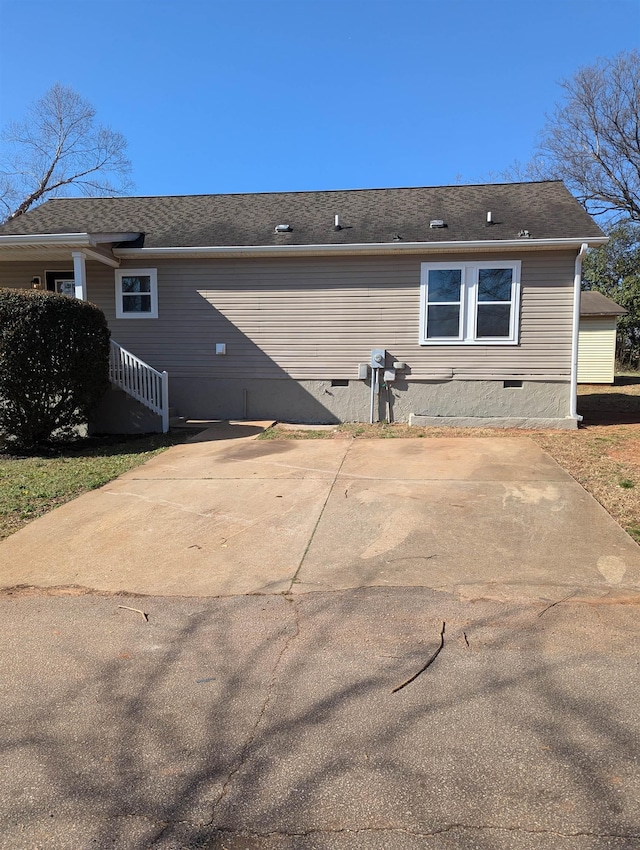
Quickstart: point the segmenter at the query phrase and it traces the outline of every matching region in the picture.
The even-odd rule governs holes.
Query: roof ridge
[[[491,183],[471,183],[381,187],[304,190],[291,190],[252,192],[220,192],[188,194],[127,195],[113,196],[92,196],[57,198],[48,199],[45,203],[86,201],[133,200],[226,197],[247,197],[285,195],[313,195],[324,194],[409,191],[440,189],[459,189],[502,186],[509,187],[525,185],[536,185],[562,183],[563,180],[554,180],[524,181],[503,181]]]

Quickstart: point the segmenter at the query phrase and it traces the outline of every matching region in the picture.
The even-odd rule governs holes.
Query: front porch
[[[128,244],[140,238],[140,233],[112,233],[88,234],[45,234],[33,236],[0,236],[0,288],[42,290],[100,304],[98,296],[100,289],[104,290],[104,273],[106,269],[116,271],[120,266],[120,260],[113,255],[112,248],[123,243]],[[115,433],[147,431],[169,431],[168,373],[153,367],[112,339],[109,363],[109,375],[113,389],[106,394],[96,414],[96,423],[90,423],[91,430]]]

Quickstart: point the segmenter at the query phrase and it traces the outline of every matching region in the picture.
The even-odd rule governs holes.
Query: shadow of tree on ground
[[[543,612],[544,604],[464,603],[448,595],[416,588],[373,588],[346,592],[200,599],[104,597],[3,599],[1,675],[7,684],[1,696],[3,809],[0,848],[149,848],[412,847],[414,841],[441,834],[444,847],[510,848],[515,835],[541,838],[541,846],[568,847],[572,836],[590,836],[613,847],[636,847],[640,814],[636,765],[638,673],[633,647],[637,607],[565,603]],[[446,624],[444,648],[435,663],[409,686],[394,694],[393,689],[422,667],[438,643],[443,620]],[[118,605],[148,611],[149,622],[136,612]]]

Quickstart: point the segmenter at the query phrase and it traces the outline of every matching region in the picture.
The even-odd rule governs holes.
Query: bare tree
[[[565,96],[563,101],[548,118],[537,151],[532,160],[524,165],[517,163],[505,174],[505,178],[530,180],[543,179],[561,179],[592,215],[605,215],[614,221],[623,218],[640,221],[640,52],[635,51],[620,53],[610,59],[601,59],[594,64],[580,69],[573,77],[561,83]]]
[[[126,156],[127,142],[121,134],[97,123],[95,109],[73,89],[56,83],[44,96],[30,107],[24,121],[9,125],[2,135],[3,149],[0,159],[0,202],[4,208],[4,221],[16,218],[38,203],[49,198],[75,193],[86,195],[117,195],[126,193],[130,186],[128,181],[131,165]]]

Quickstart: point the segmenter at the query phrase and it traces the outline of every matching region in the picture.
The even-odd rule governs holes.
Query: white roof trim
[[[0,247],[35,247],[40,248],[48,246],[64,246],[71,245],[78,248],[87,247],[94,247],[106,243],[132,241],[140,237],[140,233],[125,232],[117,233],[76,233],[54,234],[20,234],[0,235]]]
[[[0,235],[0,247],[26,247],[37,247],[65,245],[73,245],[79,247],[89,247],[93,244],[88,233],[69,233],[65,234],[24,234]]]
[[[578,248],[585,242],[593,248],[608,243],[608,237],[604,237],[539,239],[525,238],[506,240],[479,240],[436,242],[409,242],[302,245],[274,246],[212,246],[190,247],[124,248],[114,249],[113,254],[122,259],[140,259],[144,257],[171,258],[191,257],[200,258],[212,257],[310,255],[429,253],[436,252],[522,250]]]

